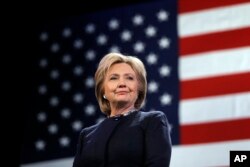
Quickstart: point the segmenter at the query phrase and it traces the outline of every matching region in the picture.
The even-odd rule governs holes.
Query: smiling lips
[[[119,92],[115,92],[115,94],[122,95],[129,93],[128,91],[117,91]]]

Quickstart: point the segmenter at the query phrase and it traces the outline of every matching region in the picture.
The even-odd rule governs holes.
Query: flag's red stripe
[[[246,119],[241,119],[235,120],[205,123],[200,124],[188,125],[182,125],[181,128],[181,143],[184,144],[193,144],[204,143],[213,142],[224,141],[241,139],[250,139],[249,126],[250,128],[250,118],[244,118]]]
[[[231,5],[247,2],[249,2],[249,0],[181,0],[177,1],[179,2],[179,13],[193,12],[194,11],[206,9],[217,7],[221,7]]]
[[[208,96],[221,95],[241,92],[250,91],[250,72],[245,72],[247,73],[241,73],[229,75],[220,76],[203,78],[199,79],[189,80],[183,81],[180,83],[181,89],[181,94],[180,96],[182,100],[185,99],[195,98]]]
[[[181,38],[180,43],[180,55],[183,56],[196,53],[210,51],[214,50],[227,49],[244,46],[250,46],[250,39],[245,37],[250,37],[250,27],[246,27],[248,28],[244,28],[233,30],[220,32],[212,33],[207,34]]]

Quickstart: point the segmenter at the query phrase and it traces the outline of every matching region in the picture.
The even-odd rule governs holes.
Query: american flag
[[[21,167],[66,167],[71,166],[76,149],[77,139],[81,129],[103,120],[105,116],[100,112],[98,104],[94,95],[94,82],[93,77],[98,63],[102,56],[110,52],[120,52],[124,54],[138,56],[145,64],[148,75],[148,92],[145,104],[142,109],[146,111],[155,110],[165,111],[171,125],[171,136],[173,143],[171,166],[229,166],[229,150],[250,150],[250,39],[250,4],[248,0],[222,0],[218,1],[182,0],[176,1],[164,0],[128,6],[67,18],[41,26],[37,32],[37,40],[33,42],[37,49],[36,59],[33,70],[34,80],[32,87],[32,110],[29,115],[25,132],[21,154]]]

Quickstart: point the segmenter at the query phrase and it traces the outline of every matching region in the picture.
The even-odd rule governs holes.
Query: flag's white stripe
[[[23,167],[72,167],[73,163],[73,159],[71,156],[70,158],[66,158],[54,160],[47,161],[41,162],[33,163],[22,165],[20,166]]]
[[[229,165],[229,162],[230,150],[249,150],[250,148],[250,140],[238,140],[240,141],[221,142],[217,143],[190,145],[182,146],[184,145],[178,146],[173,146],[172,153],[171,162],[170,167],[190,166],[194,167],[209,166]],[[21,167],[70,167],[72,166],[73,158],[64,158],[66,159],[61,159],[55,160],[36,163],[27,164],[25,165],[21,165]]]
[[[231,6],[214,8],[212,9],[205,10],[193,12],[181,14],[178,18],[178,28],[179,34],[182,38],[183,37],[201,34],[218,31],[230,30],[233,29],[250,26],[250,3],[243,3],[243,4]]]
[[[184,166],[191,167],[195,167],[216,166],[229,166],[230,160],[230,151],[237,150],[250,150],[250,140],[248,139],[249,140],[244,140],[225,142],[221,142],[209,144],[190,145],[184,146],[182,145],[173,147],[171,161],[170,167],[180,167]]]
[[[200,54],[195,54],[187,56],[184,56],[179,59],[180,68],[179,71],[179,75],[181,80],[186,80],[190,79],[207,77],[212,76],[220,75],[237,73],[242,72],[250,72],[250,47],[242,47],[240,48],[223,50],[217,51],[213,51]]]
[[[184,125],[185,124],[194,124],[198,123],[215,121],[222,120],[229,120],[243,118],[250,118],[250,92],[245,92],[247,93],[242,93],[226,95],[222,96],[215,96],[211,97],[194,99],[190,100],[182,100],[180,103],[180,124]]]

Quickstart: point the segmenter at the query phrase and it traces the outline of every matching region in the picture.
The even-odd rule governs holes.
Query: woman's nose
[[[118,87],[126,87],[126,84],[124,80],[122,79],[120,79],[118,83]]]

